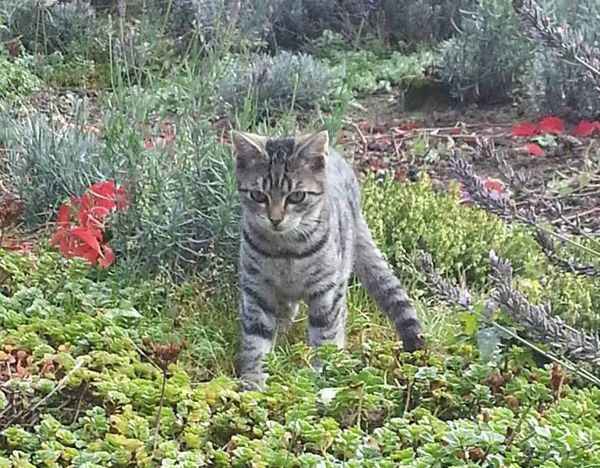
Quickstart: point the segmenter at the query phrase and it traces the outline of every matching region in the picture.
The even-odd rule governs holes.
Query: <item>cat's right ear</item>
[[[254,134],[232,130],[231,133],[231,138],[233,145],[235,155],[237,160],[240,161],[247,159],[266,158],[266,145],[267,139],[266,137]]]

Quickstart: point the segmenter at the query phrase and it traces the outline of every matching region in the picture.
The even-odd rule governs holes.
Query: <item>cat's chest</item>
[[[286,292],[293,297],[298,297],[302,296],[309,266],[306,261],[289,259],[273,259],[265,263],[263,273],[267,278],[269,282],[278,289]]]

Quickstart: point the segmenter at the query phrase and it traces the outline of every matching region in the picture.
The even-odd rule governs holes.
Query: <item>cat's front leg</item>
[[[239,368],[240,378],[248,388],[260,390],[264,389],[266,383],[267,375],[264,370],[264,361],[266,354],[272,350],[276,339],[277,324],[276,309],[276,302],[272,294],[248,282],[244,283],[242,279],[242,286],[239,309],[241,330]]]
[[[309,345],[315,348],[330,343],[334,344],[343,349],[345,342],[345,326],[347,314],[346,297],[346,284],[339,285],[333,282],[319,285],[312,291],[308,294],[309,318],[309,329],[308,333]],[[315,359],[313,366],[319,368],[321,364]]]

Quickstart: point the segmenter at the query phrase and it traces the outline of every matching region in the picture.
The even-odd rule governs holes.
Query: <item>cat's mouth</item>
[[[270,228],[272,232],[277,233],[283,233],[287,231],[288,230],[286,227],[279,225],[277,226],[271,226]]]

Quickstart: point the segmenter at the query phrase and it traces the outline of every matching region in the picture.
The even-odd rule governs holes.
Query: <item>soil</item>
[[[456,150],[473,165],[475,172],[484,178],[498,178],[506,184],[517,204],[529,204],[555,224],[569,231],[574,231],[563,218],[576,222],[587,232],[600,232],[600,138],[575,138],[568,133],[573,124],[567,123],[567,132],[554,136],[543,157],[537,157],[523,151],[522,146],[533,139],[511,137],[510,131],[518,123],[537,119],[519,115],[515,107],[509,104],[486,107],[466,106],[444,99],[437,101],[424,97],[422,109],[406,110],[406,101],[393,94],[364,97],[351,109],[348,123],[338,137],[338,141],[349,157],[353,158],[358,172],[363,176],[371,172],[382,173],[392,170],[399,181],[415,179],[423,170],[429,174],[435,187],[445,191],[454,178],[449,163],[452,151]],[[525,183],[519,187],[512,186],[500,169],[495,157],[482,150],[477,142],[484,139],[492,141],[496,151]],[[551,207],[559,199],[564,211],[560,217]]]

